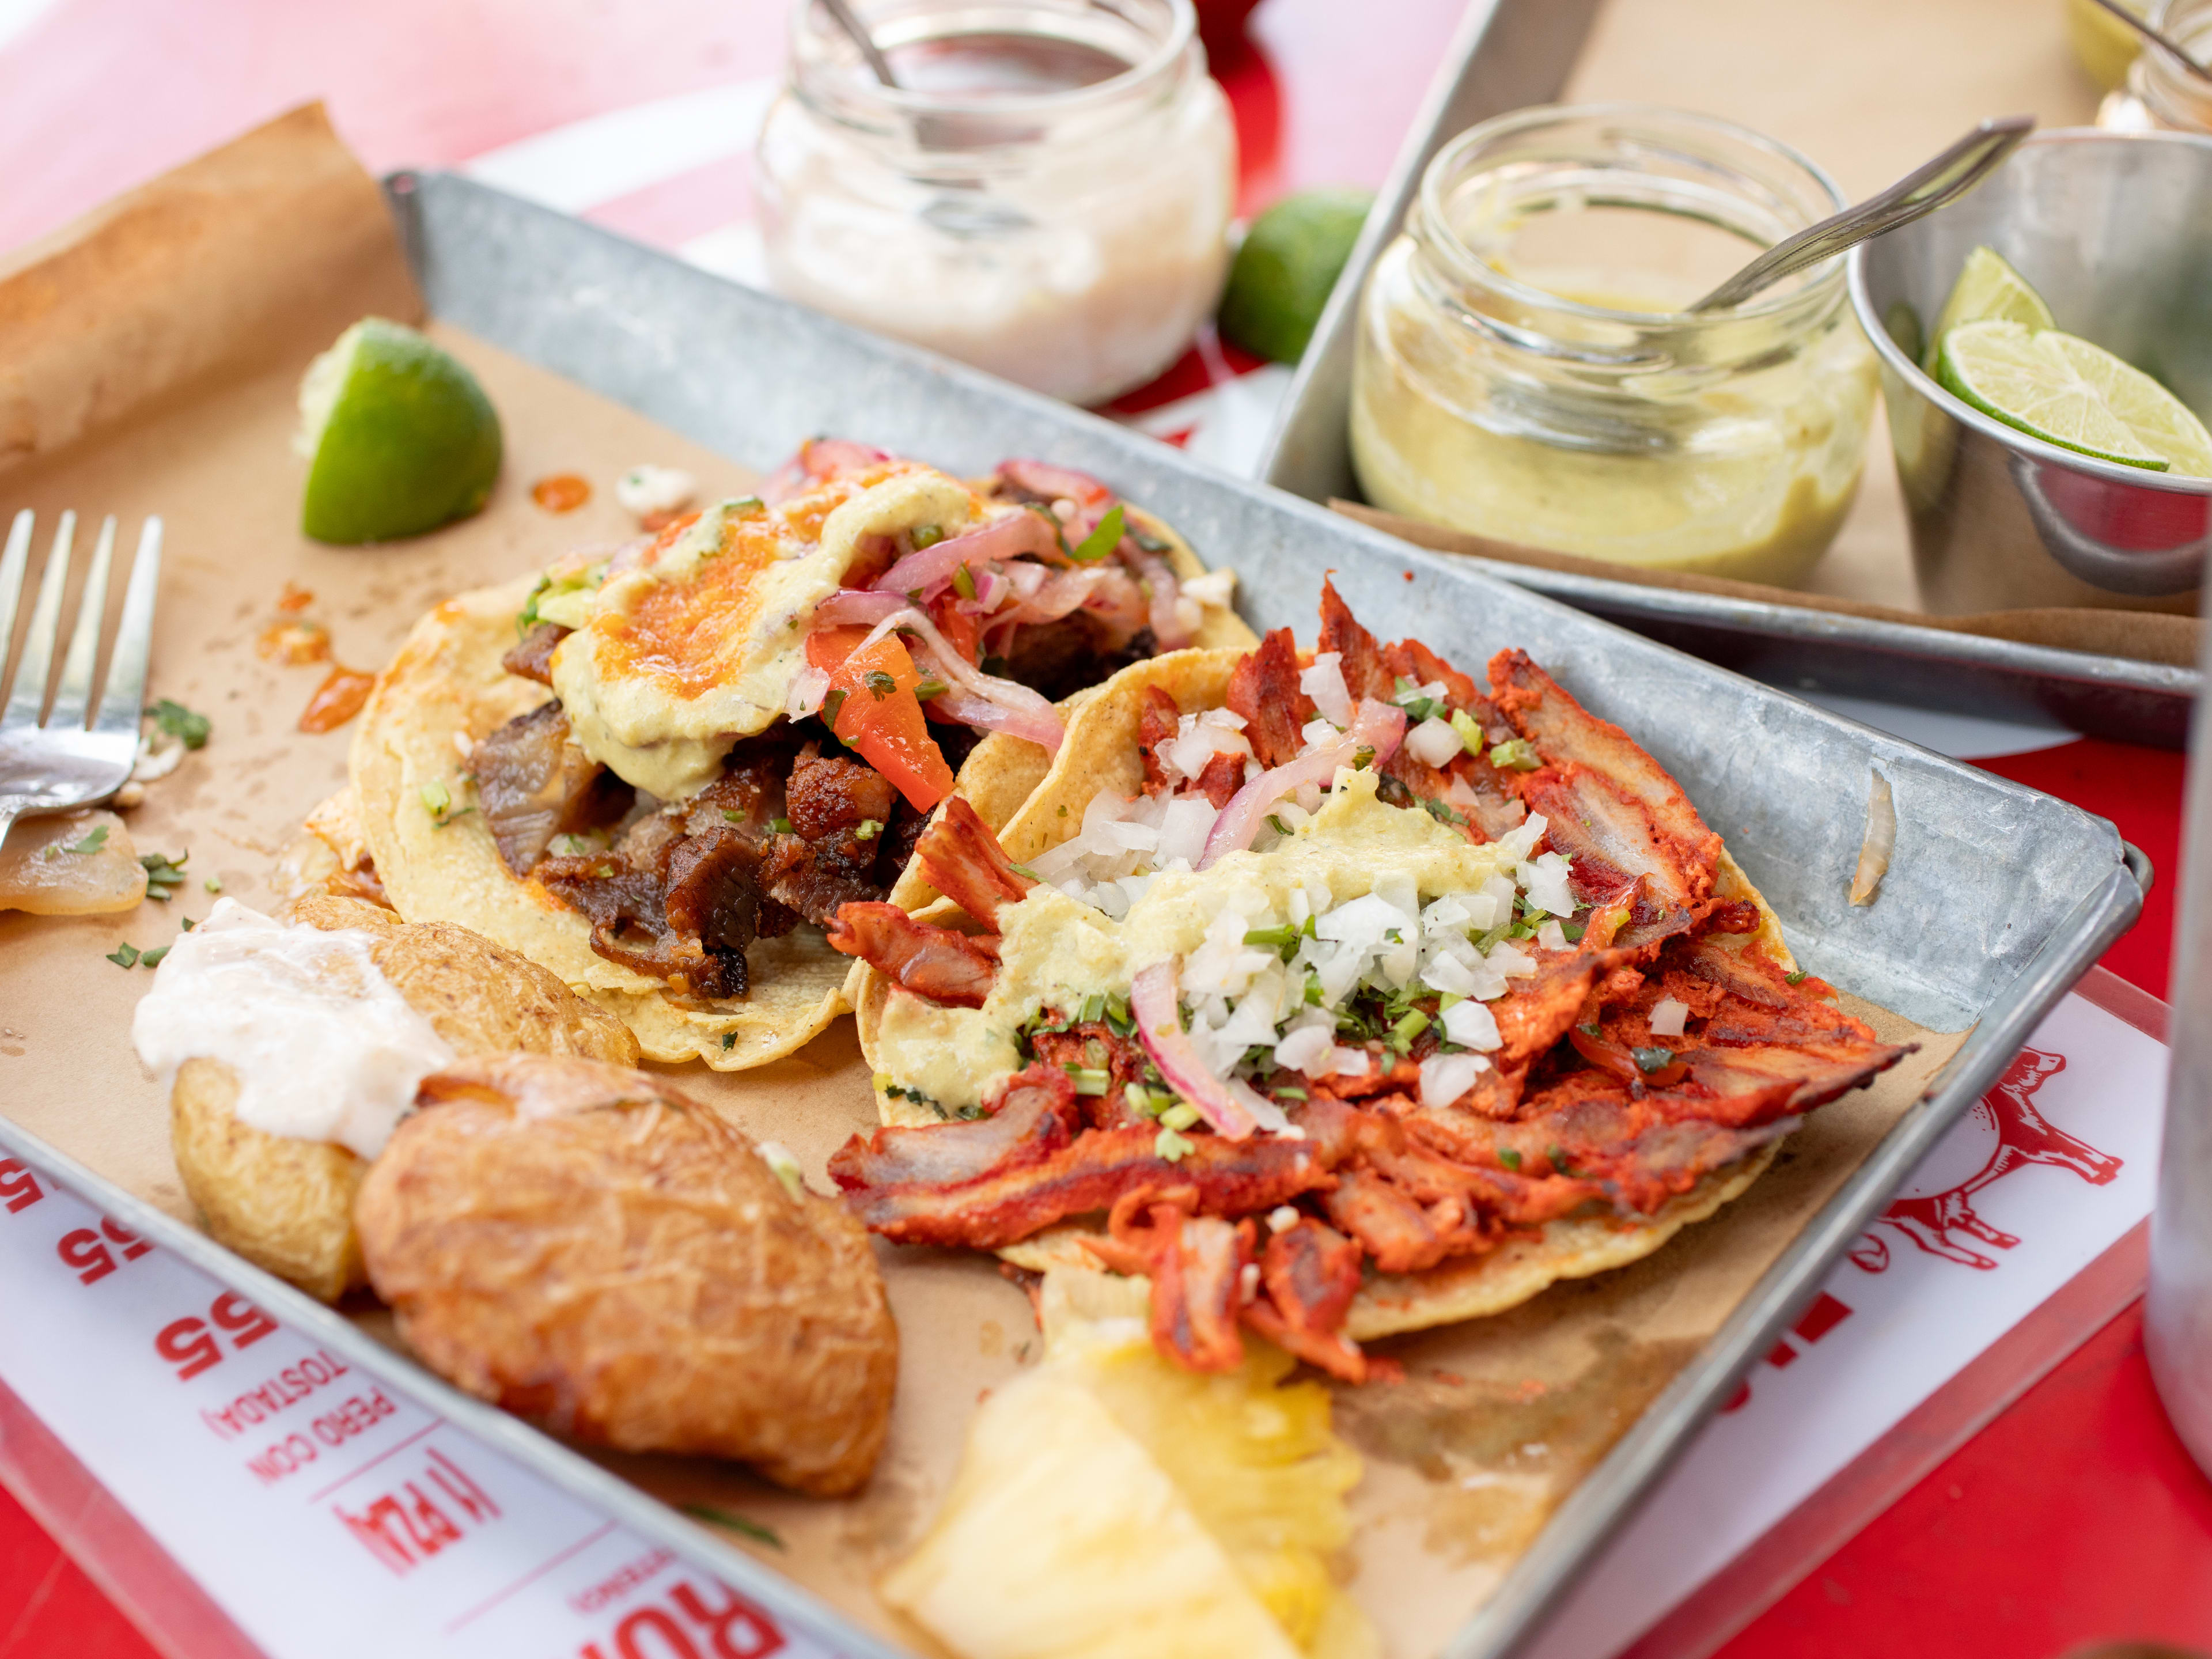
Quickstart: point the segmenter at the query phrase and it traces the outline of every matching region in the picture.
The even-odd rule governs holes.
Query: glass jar
[[[2212,135],[2212,84],[2191,76],[2157,48],[2146,46],[2136,55],[2122,87],[2105,98],[2097,118],[2099,126],[2118,131],[2166,131]],[[2163,0],[2150,9],[2149,22],[2201,63],[2212,63],[2212,0]]]
[[[1503,541],[1629,564],[1791,585],[1802,580],[1833,538],[1855,492],[1872,417],[1875,362],[1850,310],[1841,260],[1799,273],[1735,308],[1693,316],[1682,310],[1765,246],[1837,210],[1844,200],[1827,176],[1784,147],[1723,120],[1644,106],[1532,107],[1477,125],[1449,144],[1430,164],[1405,231],[1379,259],[1363,297],[1351,418],[1352,459],[1370,504]]]
[[[1237,171],[1235,139],[1225,97],[1208,76],[1190,0],[859,0],[856,8],[901,84],[883,86],[818,4],[794,5],[788,85],[771,108],[756,151],[756,188],[769,277],[778,292],[865,327],[930,348],[1031,387],[1079,404],[1099,402],[1154,378],[1177,358],[1216,304],[1225,276]]]

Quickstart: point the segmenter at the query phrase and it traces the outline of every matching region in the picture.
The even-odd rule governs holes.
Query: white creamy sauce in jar
[[[375,967],[368,933],[281,923],[226,897],[198,927],[178,938],[156,970],[155,984],[133,1016],[132,1039],[141,1063],[168,1088],[185,1060],[203,1057],[224,1062],[238,1078],[237,1115],[245,1124],[280,1137],[338,1143],[366,1158],[380,1153],[400,1118],[411,1109],[420,1080],[453,1063],[456,1053]]]

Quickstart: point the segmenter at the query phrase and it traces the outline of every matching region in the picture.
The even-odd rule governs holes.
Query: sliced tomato
[[[960,609],[960,596],[956,589],[949,588],[930,607],[931,618],[947,643],[972,666],[979,663],[978,648],[981,619]]]
[[[834,702],[833,732],[893,784],[917,810],[928,811],[951,792],[954,775],[928,731],[915,689],[922,678],[908,651],[894,635],[862,647],[868,629],[853,627],[823,629],[809,636],[805,647],[810,662],[831,674],[823,708],[828,715]]]

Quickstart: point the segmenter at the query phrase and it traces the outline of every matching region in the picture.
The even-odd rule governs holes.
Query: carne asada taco
[[[355,813],[376,879],[403,917],[460,923],[537,962],[629,1023],[648,1059],[741,1069],[796,1049],[840,1013],[849,963],[826,946],[819,928],[843,902],[881,897],[969,749],[988,739],[1000,817],[1024,798],[1063,734],[1054,702],[1162,648],[1251,640],[1228,606],[1230,573],[1208,574],[1173,533],[1080,473],[1015,460],[978,484],[850,443],[811,442],[754,498],[721,502],[602,558],[576,555],[539,575],[457,596],[421,619],[376,686],[351,751]]]
[[[1078,709],[1052,770],[1000,837],[956,795],[921,836],[904,897],[945,896],[916,915],[881,902],[844,906],[830,941],[869,963],[854,997],[887,1127],[848,1144],[830,1168],[871,1229],[894,1241],[991,1249],[1033,1268],[1079,1260],[1150,1277],[1155,1341],[1194,1370],[1235,1365],[1246,1326],[1343,1378],[1374,1374],[1360,1340],[1502,1310],[1556,1282],[1633,1261],[1745,1189],[1804,1112],[1868,1081],[1902,1056],[1794,965],[1774,917],[1675,782],[1623,731],[1591,715],[1522,652],[1498,653],[1486,690],[1415,641],[1381,646],[1325,587],[1319,653],[1301,656],[1285,629],[1249,651],[1185,651],[1127,669]]]

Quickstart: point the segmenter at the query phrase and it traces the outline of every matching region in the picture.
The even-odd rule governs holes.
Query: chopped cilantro
[[[1492,767],[1519,770],[1535,770],[1544,764],[1532,744],[1528,739],[1516,738],[1493,745],[1489,752]]]
[[[180,740],[186,749],[197,750],[205,745],[211,732],[211,723],[210,719],[171,699],[164,698],[145,709],[145,714],[154,719],[159,730]]]
[[[143,951],[139,959],[140,965],[148,969],[156,968],[172,947],[165,945]]]
[[[915,694],[918,700],[927,702],[943,696],[948,689],[945,683],[933,677],[927,677],[918,681],[915,688]]]
[[[1122,506],[1117,503],[1106,513],[1097,526],[1079,544],[1070,550],[1069,556],[1077,563],[1093,563],[1103,559],[1116,548],[1124,533],[1125,514]]]
[[[1786,982],[1793,986],[1802,983],[1808,975],[1808,971],[1801,969],[1785,975]]]
[[[88,855],[99,852],[104,847],[110,831],[106,824],[95,826],[76,842],[70,844],[52,843],[46,847],[40,854],[42,860],[51,860],[66,854]]]
[[[705,1504],[687,1504],[682,1506],[683,1512],[691,1516],[737,1532],[748,1538],[779,1550],[786,1548],[783,1540],[773,1528],[735,1512]]]
[[[872,840],[879,835],[884,827],[884,821],[872,818],[864,818],[854,831],[855,838],[863,841]]]
[[[822,706],[821,717],[834,732],[836,729],[838,715],[848,694],[845,688],[834,688],[826,694]]]
[[[1267,816],[1266,823],[1279,835],[1288,836],[1293,832],[1279,815],[1271,813]]]
[[[1632,1047],[1631,1051],[1639,1069],[1647,1073],[1657,1072],[1673,1062],[1674,1056],[1673,1051],[1664,1047]]]
[[[180,917],[182,932],[191,932],[196,925],[195,920],[188,916]]]
[[[185,867],[189,857],[188,851],[172,860],[161,854],[141,854],[138,860],[148,872],[147,896],[159,902],[167,902],[183,884],[185,878]]]
[[[1498,1155],[1500,1164],[1507,1170],[1516,1171],[1522,1167],[1522,1159],[1519,1152],[1511,1148],[1501,1148]]]
[[[787,817],[779,817],[770,819],[770,827],[773,832],[781,835],[787,835],[794,833],[794,827],[792,821]]]
[[[910,533],[910,541],[914,550],[920,550],[934,545],[945,538],[945,532],[940,526],[930,525],[915,527]],[[974,597],[972,592],[965,597]]]
[[[1354,769],[1367,769],[1374,761],[1376,750],[1370,745],[1361,745],[1355,752],[1353,762]]]
[[[1066,805],[1061,804],[1056,809],[1058,817],[1064,817],[1068,816],[1069,810]]]
[[[1443,823],[1455,826],[1464,826],[1468,822],[1467,818],[1442,800],[1423,798],[1419,803],[1433,817]]]
[[[1284,924],[1268,927],[1250,929],[1245,933],[1243,942],[1247,945],[1276,948],[1294,945],[1297,938],[1297,930],[1291,925]]]
[[[733,1048],[738,1034],[734,1030],[722,1033],[720,1041],[723,1050],[727,1052]]]
[[[121,943],[114,952],[108,954],[105,958],[126,969],[135,966],[140,959],[140,953],[128,943]]]
[[[1561,924],[1562,935],[1571,943],[1578,943],[1583,937],[1587,930],[1586,923],[1574,921],[1565,921]]]
[[[584,836],[571,833],[563,833],[552,836],[549,848],[556,856],[574,857],[589,856],[597,850],[592,842]]]
[[[977,589],[972,571],[965,563],[956,567],[951,580],[956,592],[963,599],[974,600],[978,597]]]
[[[898,688],[893,677],[887,672],[879,669],[869,671],[863,675],[863,683],[876,700],[880,702],[895,694]]]

